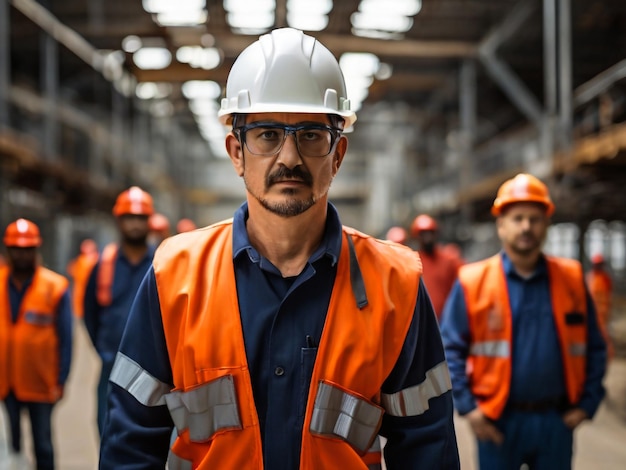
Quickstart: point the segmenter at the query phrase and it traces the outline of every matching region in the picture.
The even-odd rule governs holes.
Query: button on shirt
[[[247,358],[260,425],[265,468],[276,470],[297,470],[299,466],[302,430],[312,372],[334,282],[342,240],[341,224],[335,209],[330,203],[323,240],[299,275],[286,278],[250,244],[246,230],[247,204],[243,204],[233,216],[233,254],[238,297]],[[169,446],[172,424],[166,406],[145,408],[123,389],[112,383],[110,398],[111,409],[102,442],[101,468],[134,468],[133,462],[163,467]],[[400,418],[385,415],[380,433],[387,436],[392,430],[395,437],[386,444],[390,455],[387,465],[389,469],[407,468],[406,463],[411,461],[411,468],[459,468],[453,424],[451,420],[452,402],[449,392],[429,400],[429,411],[419,416]],[[154,377],[167,384],[172,384],[172,374],[166,348],[154,272],[151,268],[139,291],[128,322],[127,331],[151,329],[140,336],[125,335],[119,349]],[[444,360],[438,325],[424,287],[420,285],[415,315],[396,366],[383,386],[383,392],[392,393],[419,384],[424,380],[426,372]],[[118,445],[117,439],[108,437],[128,433],[133,429],[133,449]]]

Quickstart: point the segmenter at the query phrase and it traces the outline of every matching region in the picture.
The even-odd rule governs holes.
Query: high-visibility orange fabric
[[[99,305],[105,307],[111,305],[112,301],[112,289],[114,280],[115,264],[119,248],[116,243],[111,243],[105,246],[100,257],[96,283],[96,297]]]
[[[56,313],[58,305],[69,284],[66,278],[43,267],[37,267],[31,284],[28,288],[22,301],[16,322],[12,323],[8,285],[10,273],[9,268],[0,268],[0,353],[0,398],[4,398],[10,389],[20,401],[53,403],[61,399],[61,390],[57,382],[60,364],[58,337],[56,331]]]
[[[92,253],[80,253],[70,264],[67,270],[69,275],[72,279],[72,306],[74,314],[77,318],[82,318],[84,314],[84,296],[87,283],[92,270],[98,259],[98,255],[97,251]]]
[[[433,307],[438,319],[440,319],[446,300],[457,278],[460,261],[447,253],[440,247],[436,246],[432,254],[427,253],[422,250],[419,253],[423,268],[423,281],[429,294]]]
[[[193,468],[203,469],[216,468],[263,469],[263,459],[258,418],[255,407],[239,311],[232,254],[232,222],[224,222],[207,228],[179,235],[167,241],[157,250],[154,266],[166,340],[173,373],[175,390],[187,391],[224,375],[233,375],[243,429],[222,430],[206,443],[190,443],[188,430],[180,434],[171,450],[181,458],[193,461]],[[372,403],[380,404],[380,388],[396,362],[411,322],[417,296],[420,268],[419,257],[410,248],[376,240],[346,227],[335,283],[312,377],[302,439],[301,469],[314,470],[325,468],[366,469],[365,457],[360,456],[348,443],[338,438],[314,435],[308,431],[318,385],[321,380],[332,382]],[[363,277],[369,303],[363,309],[358,309],[351,285],[349,257],[346,237],[352,237]]]
[[[609,360],[613,358],[614,354],[614,348],[609,333],[609,324],[611,313],[612,280],[609,274],[603,269],[593,269],[586,273],[586,280],[590,294],[593,299],[597,314],[598,324],[607,346],[607,356]]]
[[[460,267],[459,279],[465,295],[472,345],[488,342],[507,342],[509,355],[491,356],[472,354],[470,345],[470,354],[468,358],[468,371],[471,390],[484,414],[492,419],[498,419],[504,408],[509,396],[512,368],[512,317],[504,268],[499,254],[488,259]],[[578,345],[587,343],[587,313],[582,266],[576,261],[562,258],[546,257],[550,287],[550,294],[553,314],[559,338],[564,368],[565,383],[569,402],[573,404],[578,402],[582,393],[586,374],[586,354],[579,355],[573,354]],[[566,315],[573,312],[583,314],[586,318],[579,325],[566,325]]]

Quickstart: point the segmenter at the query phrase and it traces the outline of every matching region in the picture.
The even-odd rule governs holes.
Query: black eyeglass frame
[[[285,124],[273,122],[254,122],[246,125],[234,128],[233,131],[241,142],[252,155],[261,156],[269,156],[278,154],[282,149],[287,138],[291,133],[294,137],[296,147],[300,155],[313,158],[322,158],[331,154],[343,130],[340,128],[330,126],[323,124],[304,124],[293,126]],[[247,131],[258,128],[277,129],[283,130],[285,134],[281,143],[276,150],[271,153],[266,153],[260,154],[252,152],[248,146],[245,138]],[[331,140],[328,152],[324,155],[315,156],[303,154],[300,149],[299,143],[296,137],[296,132],[304,130],[326,130],[330,132],[331,136]]]

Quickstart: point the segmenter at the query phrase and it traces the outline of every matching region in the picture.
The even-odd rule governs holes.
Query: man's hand
[[[573,430],[583,421],[589,418],[587,414],[583,409],[579,408],[575,408],[567,411],[563,416],[563,420],[565,424],[569,429]]]
[[[478,440],[485,441],[491,441],[496,444],[500,444],[504,441],[504,436],[500,431],[483,413],[479,408],[476,408],[464,416],[469,422],[473,431],[475,434]]]

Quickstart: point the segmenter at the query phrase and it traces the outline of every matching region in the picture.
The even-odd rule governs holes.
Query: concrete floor
[[[83,327],[79,325],[75,332],[74,363],[64,399],[56,408],[54,416],[55,447],[58,470],[89,470],[97,468],[98,454],[98,437],[95,421],[95,389],[99,372],[99,362]],[[574,470],[626,470],[626,358],[619,358],[611,363],[606,377],[607,397],[593,421],[583,424],[576,432]],[[24,445],[24,456],[10,458],[7,447],[3,408],[0,417],[0,470],[25,470],[33,468],[30,433],[27,418],[23,422]],[[466,422],[458,417],[456,423],[462,466],[462,470],[476,470],[474,441]]]

